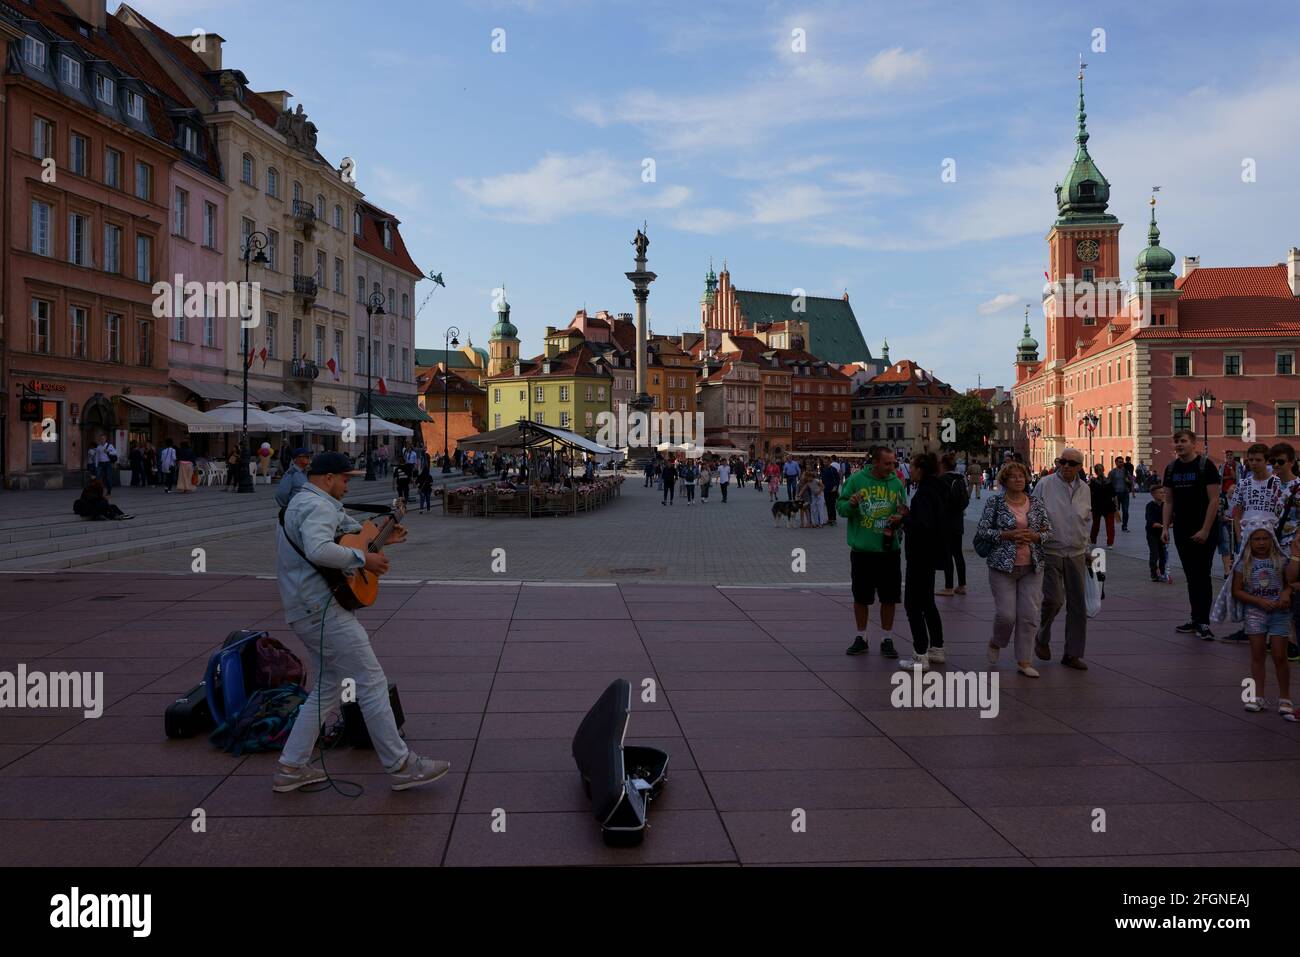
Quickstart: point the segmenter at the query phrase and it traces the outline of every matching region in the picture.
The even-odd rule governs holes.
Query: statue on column
[[[643,230],[638,229],[635,238],[632,242],[637,251],[637,262],[644,262],[646,258],[646,253],[649,243],[648,238]]]

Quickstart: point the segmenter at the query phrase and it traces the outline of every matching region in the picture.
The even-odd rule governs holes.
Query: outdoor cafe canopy
[[[495,449],[514,449],[554,443],[596,455],[615,455],[617,450],[606,447],[568,430],[532,423],[515,423],[488,432],[458,440],[458,447],[472,451],[487,451]]]

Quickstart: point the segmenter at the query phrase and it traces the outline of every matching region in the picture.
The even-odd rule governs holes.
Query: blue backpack
[[[256,687],[257,639],[269,636],[265,630],[236,630],[229,635],[220,649],[210,657],[204,677],[210,711],[217,725],[240,713],[248,699],[249,694]]]
[[[216,728],[209,738],[213,745],[236,756],[244,754],[282,750],[301,706],[308,696],[307,691],[299,685],[294,684],[273,688],[257,690],[249,697],[242,710]]]

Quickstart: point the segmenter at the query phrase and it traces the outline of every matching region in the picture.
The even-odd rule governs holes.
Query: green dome
[[[1080,85],[1076,140],[1077,147],[1075,157],[1064,181],[1055,188],[1058,210],[1058,225],[1117,222],[1116,217],[1107,213],[1110,185],[1091,157],[1087,149],[1089,137],[1086,127],[1086,114],[1084,106],[1083,75],[1081,71],[1079,77]]]
[[[1136,279],[1138,283],[1149,283],[1152,289],[1173,289],[1176,278],[1172,270],[1176,260],[1174,254],[1160,245],[1160,234],[1155,217],[1155,201],[1153,196],[1151,203],[1151,221],[1148,232],[1148,245],[1138,254],[1135,264],[1137,272]]]
[[[1037,362],[1039,344],[1032,336],[1027,316],[1026,317],[1022,338],[1017,346],[1018,361],[1027,362]]]
[[[498,320],[492,329],[490,336],[491,340],[504,339],[518,339],[518,330],[510,321],[510,305],[503,297],[497,308]]]

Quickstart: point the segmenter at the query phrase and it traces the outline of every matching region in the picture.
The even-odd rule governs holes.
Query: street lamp
[[[444,340],[444,368],[443,372],[444,390],[444,459],[442,469],[442,474],[448,474],[450,470],[449,447],[449,404],[448,400],[449,380],[449,349],[453,346],[459,347],[458,337],[459,333],[458,327],[452,326],[446,330]]]
[[[1082,415],[1081,422],[1088,428],[1089,448],[1089,470],[1093,463],[1093,434],[1100,422],[1099,416],[1091,410]]]
[[[374,292],[369,298],[365,306],[367,317],[367,342],[366,346],[367,366],[367,397],[366,472],[364,477],[365,481],[374,481],[376,477],[373,463],[374,453],[372,426],[372,379],[375,359],[373,353],[373,340],[371,336],[371,324],[373,316],[382,316],[386,314],[384,307],[385,298],[381,292]]]
[[[1215,402],[1216,398],[1212,392],[1207,388],[1203,388],[1197,395],[1197,406],[1205,417],[1205,422],[1203,428],[1206,444],[1206,457],[1210,455],[1209,413]]]
[[[1036,425],[1028,429],[1028,434],[1030,438],[1031,454],[1031,460],[1030,464],[1032,469],[1035,464],[1034,441],[1042,435],[1042,429]]]
[[[251,364],[249,327],[245,322],[253,316],[252,288],[250,278],[251,264],[265,265],[270,262],[264,251],[269,241],[267,235],[260,231],[254,231],[247,237],[241,254],[245,267],[244,293],[248,296],[248,317],[241,317],[241,356],[243,363],[242,386],[242,422],[240,442],[240,461],[237,488],[238,493],[251,494],[255,491],[250,469],[251,458],[248,440],[248,371]]]

